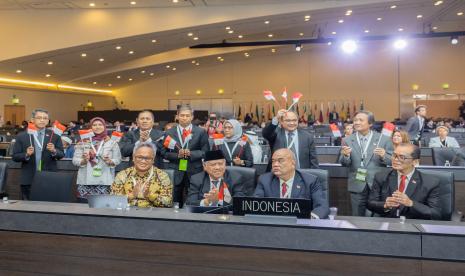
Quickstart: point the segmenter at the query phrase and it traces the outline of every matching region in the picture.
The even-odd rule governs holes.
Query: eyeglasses
[[[406,160],[411,159],[415,159],[412,157],[407,157],[404,155],[399,155],[395,153],[393,153],[392,156],[393,159],[398,159],[400,161],[404,162]]]
[[[295,123],[299,120],[295,119],[285,119],[284,122],[289,123]]]
[[[233,129],[233,127],[229,126],[223,126],[223,129]]]
[[[35,120],[45,120],[43,121],[48,120],[50,119],[47,117],[34,117]]]
[[[140,156],[136,156],[134,157],[135,161],[142,162],[149,162],[153,161],[154,158],[150,157]]]

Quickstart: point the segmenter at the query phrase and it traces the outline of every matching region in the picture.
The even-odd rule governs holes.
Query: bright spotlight
[[[300,44],[296,44],[295,49],[297,52],[300,52],[302,48],[302,45]]]
[[[354,53],[357,49],[357,43],[353,40],[347,40],[342,43],[341,48],[345,53],[350,54]]]
[[[405,48],[407,45],[407,41],[403,39],[399,39],[395,41],[393,45],[395,49],[396,49],[400,50]]]
[[[452,36],[450,41],[452,45],[454,45],[458,44],[459,40],[458,37],[454,36],[453,38]]]

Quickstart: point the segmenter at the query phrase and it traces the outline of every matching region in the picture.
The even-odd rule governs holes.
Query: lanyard
[[[294,132],[294,136],[290,144],[289,145],[288,136],[289,132],[286,136],[287,144],[288,144],[287,148],[290,149],[292,148],[296,140],[297,136],[296,132],[295,134]]]
[[[141,189],[140,188],[139,193],[144,192],[146,186],[150,181],[153,175],[153,166],[150,171],[149,175],[146,181],[144,181],[144,182]],[[137,183],[134,177],[135,176],[132,176],[133,186],[133,187],[137,186]],[[133,195],[137,197],[139,196],[137,195]]]
[[[181,146],[182,149],[188,148],[188,144],[192,136],[192,132],[187,136],[185,140],[183,140],[182,134],[180,129],[182,128],[179,125],[177,128],[177,131]],[[188,127],[184,129],[187,131],[189,127]]]
[[[230,149],[227,142],[224,143],[225,146],[231,161],[231,167],[233,164],[232,159],[233,161],[233,159],[232,155],[239,144],[240,140],[238,142],[237,140],[235,144],[232,149],[231,151]]]
[[[35,140],[40,151],[44,150],[43,149],[43,144],[42,145],[38,139],[38,131],[37,134],[35,134],[33,135],[34,139]],[[44,135],[43,139],[45,139],[45,132]],[[43,141],[41,142],[43,143]]]
[[[364,160],[367,156],[367,151],[368,147],[371,142],[372,137],[374,132],[370,131],[370,135],[368,137],[367,141],[366,141],[364,149],[362,149],[361,143],[360,139],[359,134],[360,133],[356,132],[356,136],[358,144],[361,150],[361,154],[362,164],[363,167]]]
[[[103,144],[106,142],[102,141],[101,142],[99,146],[98,150],[96,150],[92,142],[90,144],[95,153],[97,160],[98,158],[100,153],[103,148]]]

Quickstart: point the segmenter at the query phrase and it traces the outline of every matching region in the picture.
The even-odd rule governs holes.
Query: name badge
[[[187,159],[180,159],[179,162],[179,166],[178,170],[181,171],[187,171],[187,167],[188,161]]]
[[[366,184],[367,173],[367,169],[359,168],[358,167],[355,179],[359,182],[361,182],[361,184]]]
[[[92,176],[97,177],[103,176],[102,175],[102,169],[98,167],[94,168],[93,167]]]

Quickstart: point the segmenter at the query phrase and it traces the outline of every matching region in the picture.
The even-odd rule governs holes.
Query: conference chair
[[[226,170],[230,172],[236,172],[242,175],[243,177],[244,182],[242,183],[243,185],[244,192],[246,196],[253,196],[256,186],[256,181],[257,177],[255,168],[244,167],[234,166],[228,166],[227,165]]]
[[[323,192],[324,195],[329,205],[329,177],[328,172],[327,170],[317,169],[300,169],[301,172],[307,173],[316,176],[321,184]]]
[[[6,192],[4,190],[6,183],[7,179],[7,175],[8,165],[6,162],[0,162],[0,196],[2,197],[7,196]]]
[[[32,184],[31,189],[30,200],[35,201],[65,202],[75,202],[75,196],[73,193],[73,187],[75,180],[75,173],[58,172],[46,171],[41,172],[36,172]]]
[[[460,221],[462,217],[462,213],[456,210],[455,209],[455,189],[454,176],[453,172],[442,171],[438,171],[425,169],[418,169],[427,176],[437,177],[440,181],[440,190],[439,194],[442,220]]]
[[[457,152],[457,149],[451,148],[432,148],[432,151],[433,165],[438,166],[443,166],[445,165],[447,161],[452,165],[453,162]]]

